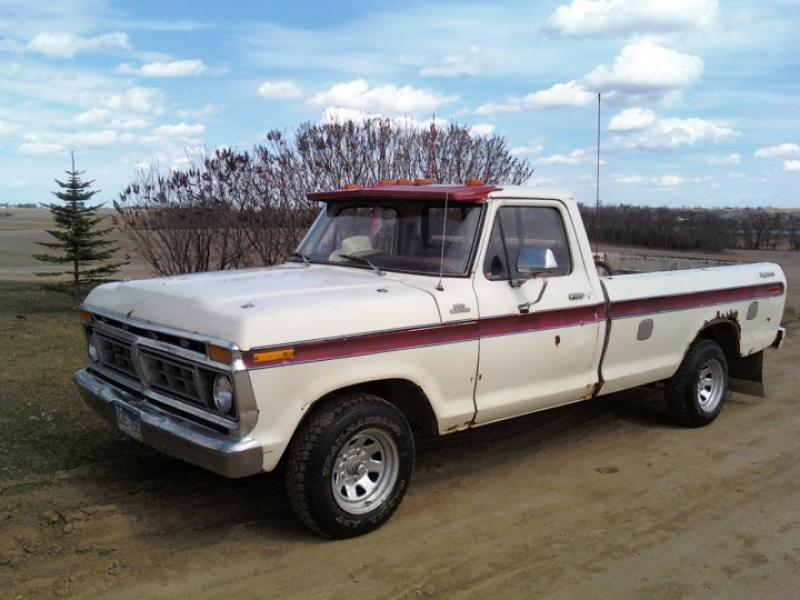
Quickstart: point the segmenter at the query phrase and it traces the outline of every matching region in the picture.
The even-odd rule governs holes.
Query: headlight
[[[222,413],[227,413],[231,410],[233,403],[233,390],[230,378],[226,375],[217,375],[214,380],[213,387],[213,397],[214,403],[218,411]]]
[[[93,337],[90,337],[88,341],[88,354],[91,361],[97,363],[100,359],[100,352]]]

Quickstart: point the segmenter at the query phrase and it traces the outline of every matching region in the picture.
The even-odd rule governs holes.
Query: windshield
[[[376,204],[329,202],[324,209],[297,250],[292,260],[343,264],[356,267],[425,274],[441,274],[460,276],[467,275],[480,221],[481,205],[460,203],[448,205],[446,213],[443,203],[424,202],[424,203],[406,201]]]

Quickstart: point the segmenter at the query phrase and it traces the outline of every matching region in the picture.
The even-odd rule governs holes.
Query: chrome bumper
[[[232,478],[242,477],[262,472],[263,452],[261,445],[251,438],[237,439],[212,430],[175,415],[163,411],[125,391],[95,376],[86,369],[74,373],[73,379],[86,403],[102,417],[118,427],[116,405],[137,411],[141,416],[141,442],[168,455],[202,467],[218,474]]]

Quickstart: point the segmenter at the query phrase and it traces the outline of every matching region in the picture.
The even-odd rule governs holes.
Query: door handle
[[[575,292],[577,293],[570,293],[568,297],[570,301],[571,300],[580,300],[585,298],[585,293],[579,292]]]

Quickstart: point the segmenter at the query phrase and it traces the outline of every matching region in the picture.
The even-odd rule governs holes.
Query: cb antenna
[[[440,291],[445,291],[442,284],[443,270],[443,263],[445,247],[445,242],[447,226],[448,205],[449,191],[445,191],[445,198],[442,233],[442,241],[440,259],[439,280],[435,290]]]
[[[595,254],[599,254],[600,230],[600,139],[601,117],[601,93],[597,93],[597,133],[596,164],[596,203],[595,226]]]

